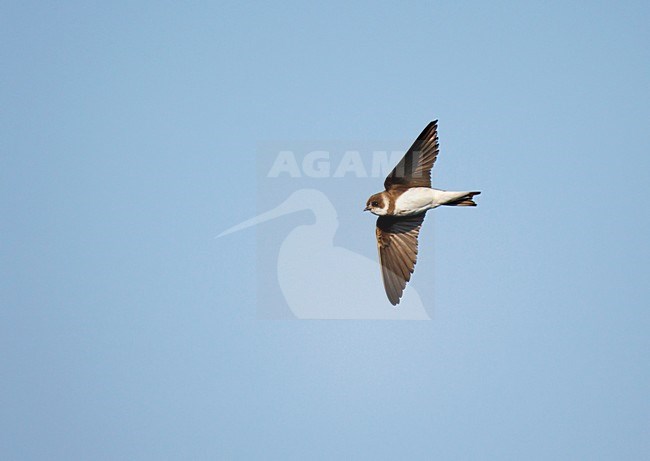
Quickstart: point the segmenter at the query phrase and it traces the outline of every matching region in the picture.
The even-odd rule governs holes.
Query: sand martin
[[[379,217],[376,224],[376,235],[382,274],[385,290],[391,304],[397,305],[410,278],[417,260],[419,232],[427,211],[441,205],[452,206],[477,206],[472,197],[481,193],[477,191],[465,191],[461,192],[447,191],[431,188],[431,170],[439,152],[437,120],[428,124],[392,172],[387,177],[384,184],[385,191],[371,196],[368,200],[364,211],[369,211]]]

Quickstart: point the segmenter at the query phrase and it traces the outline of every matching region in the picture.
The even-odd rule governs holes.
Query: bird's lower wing
[[[417,260],[418,246],[418,237],[425,213],[413,216],[401,217],[382,216],[378,218],[376,230],[377,241],[384,285],[389,301],[394,305],[398,304],[408,281],[411,277]]]

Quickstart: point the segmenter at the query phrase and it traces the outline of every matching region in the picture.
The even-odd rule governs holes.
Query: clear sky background
[[[20,460],[301,459],[422,459],[637,460],[650,458],[649,280],[650,190],[650,8],[647,2],[334,2],[311,7],[301,2],[5,2],[0,8],[0,458]],[[482,189],[479,208],[436,210],[435,232],[423,232],[421,244],[433,257],[419,263],[414,286],[436,310],[431,322],[262,320],[257,317],[255,230],[215,240],[217,233],[256,214],[256,146],[268,140],[363,139],[411,139],[434,117],[440,120],[442,151],[435,173],[443,188],[466,187]],[[374,238],[370,216],[359,214],[358,223],[340,227],[337,240]],[[381,182],[367,182],[361,195],[349,193],[356,211]]]

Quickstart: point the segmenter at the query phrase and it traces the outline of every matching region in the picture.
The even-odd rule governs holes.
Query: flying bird
[[[389,300],[394,307],[399,303],[407,283],[409,282],[417,260],[418,248],[418,236],[427,211],[442,205],[449,206],[476,206],[473,197],[481,193],[477,191],[466,191],[460,192],[439,190],[431,187],[431,171],[439,152],[437,120],[428,124],[384,182],[385,191],[372,195],[367,201],[365,210],[379,216],[376,225],[376,236],[383,282]]]

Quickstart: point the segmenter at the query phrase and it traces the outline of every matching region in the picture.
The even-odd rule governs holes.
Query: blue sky
[[[650,453],[648,234],[650,84],[649,7],[645,2],[334,2],[310,7],[298,2],[269,3],[77,2],[4,2],[0,8],[0,49],[3,65],[0,89],[0,316],[0,456],[4,459],[473,459],[647,459]],[[214,235],[260,212],[256,166],[261,145],[326,140],[410,140],[432,119],[440,119],[441,151],[435,175],[438,187],[482,189],[477,209],[437,209],[420,241],[424,252],[412,283],[434,314],[430,322],[266,320],[259,318],[256,280],[276,277],[259,270],[254,229],[216,240]],[[347,213],[345,205],[360,211],[368,195],[381,190],[381,179],[341,182],[337,244],[373,258],[373,219]],[[281,233],[310,218],[303,213],[256,230]]]

